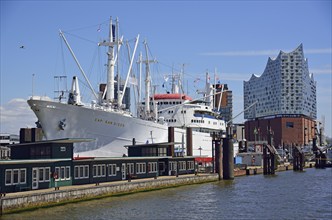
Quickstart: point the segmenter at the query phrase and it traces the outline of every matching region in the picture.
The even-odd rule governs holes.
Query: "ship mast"
[[[112,17],[110,17],[109,33],[109,37],[108,41],[104,41],[99,43],[98,45],[101,46],[108,46],[108,54],[107,52],[108,57],[107,68],[108,66],[107,73],[107,89],[106,98],[107,102],[114,102],[114,73],[115,59],[116,61],[114,54],[114,47],[117,46],[119,51],[119,47],[122,43],[122,39],[115,39],[115,30],[117,29],[113,23],[112,25]],[[116,20],[116,26],[118,26],[118,20]]]
[[[155,60],[149,60],[148,53],[148,48],[147,43],[145,40],[144,42],[146,54],[146,60],[142,61],[143,62],[146,64],[146,71],[145,88],[145,112],[146,116],[149,116],[150,112],[150,95],[151,81],[150,70],[149,63],[154,63],[158,62],[154,59]]]
[[[112,44],[113,42],[113,30],[112,17],[110,18],[109,33],[109,38],[108,57],[108,61],[107,65],[108,69],[107,74],[107,85],[108,91],[106,95],[106,100],[110,102],[113,102],[114,100],[114,67],[115,63],[114,54],[114,44]]]

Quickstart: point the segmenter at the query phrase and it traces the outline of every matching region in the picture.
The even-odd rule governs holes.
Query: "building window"
[[[148,165],[148,173],[156,173],[157,171],[157,162],[149,162]]]
[[[99,164],[97,165],[93,165],[93,177],[103,177],[107,176],[105,174],[105,164]]]
[[[190,170],[194,170],[194,161],[187,161],[187,169]]]
[[[55,171],[58,175],[58,178],[55,180],[70,180],[70,166],[65,166],[61,167],[55,167]]]
[[[116,176],[116,164],[109,164],[109,168],[108,166],[109,170],[109,176]]]
[[[134,163],[127,163],[127,174],[134,174],[135,173],[134,168]]]
[[[81,179],[88,178],[89,176],[89,166],[87,165],[78,165],[80,166],[75,166],[74,169],[74,175],[75,179]]]
[[[77,179],[79,178],[79,166],[75,166],[74,169],[74,178]]]
[[[172,171],[176,171],[177,169],[176,162],[169,162],[169,170]]]
[[[68,166],[67,165],[66,170],[65,177],[66,179],[70,179],[70,167]]]
[[[26,182],[26,170],[25,168],[23,169],[6,169],[5,172],[5,184],[6,186],[11,185],[25,184]]]
[[[87,178],[89,177],[89,167],[90,166],[86,165],[84,167],[84,177]]]
[[[186,162],[184,161],[179,161],[179,170],[186,170]]]
[[[96,177],[97,175],[97,166],[95,165],[93,165],[93,177]]]
[[[11,185],[12,183],[12,170],[6,170],[5,173],[5,185]]]
[[[49,182],[50,180],[50,167],[43,167],[39,168],[39,182]]]
[[[60,167],[55,167],[55,173],[57,174],[57,178],[55,179],[59,180],[60,174]]]
[[[20,169],[20,184],[25,184],[26,182],[26,169],[24,168],[25,169]]]
[[[30,154],[31,158],[37,159],[42,158],[50,158],[51,154],[51,147],[49,146],[35,146],[30,149]]]
[[[294,122],[286,122],[286,128],[293,128],[294,126]]]
[[[136,166],[136,172],[137,174],[141,174],[146,173],[146,163],[137,163]]]
[[[13,184],[15,185],[19,183],[19,170],[18,169],[14,169],[13,172]]]
[[[44,177],[45,182],[49,182],[50,180],[50,167],[46,167],[44,172],[45,176],[45,179]]]
[[[44,173],[44,168],[39,168],[39,182],[44,182],[44,176],[45,178]]]
[[[80,178],[84,178],[85,176],[85,172],[84,167],[86,167],[82,165],[80,166],[79,167],[79,176]]]
[[[63,179],[61,180],[65,179],[65,167],[60,167],[60,179]]]

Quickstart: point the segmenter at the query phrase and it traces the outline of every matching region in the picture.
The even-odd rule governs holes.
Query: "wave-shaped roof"
[[[252,74],[249,80],[244,82],[248,82],[248,81],[257,79],[263,76],[266,71],[265,71],[269,65],[273,65],[274,63],[279,61],[280,60],[282,55],[287,54],[285,55],[290,55],[296,52],[300,52],[303,57],[303,44],[301,43],[297,48],[290,52],[288,52],[288,53],[281,50],[280,51],[277,57],[273,58],[269,57],[264,71],[260,76],[256,74]]]

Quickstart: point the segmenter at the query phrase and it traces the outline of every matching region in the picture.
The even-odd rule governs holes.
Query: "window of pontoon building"
[[[158,155],[156,156],[167,156],[167,149],[165,148],[158,148]]]
[[[176,171],[177,169],[177,167],[176,164],[177,166],[176,162],[169,162],[169,170],[172,171]]]
[[[93,177],[105,177],[105,164],[96,164],[98,165],[93,165]]]
[[[20,169],[20,184],[25,184],[26,182],[26,169],[24,168],[25,169]]]
[[[24,169],[6,169],[5,172],[5,185],[12,185],[25,184],[26,182],[26,168],[22,168]]]
[[[135,173],[140,174],[146,173],[146,163],[137,163],[136,166],[136,170],[137,172]]]
[[[60,167],[55,167],[55,171],[58,175],[57,181],[58,180],[70,180],[70,166],[64,166]]]
[[[7,169],[6,168],[5,175],[5,185],[12,185],[12,181],[13,183],[12,178],[12,172],[14,172],[10,169],[11,170]]]
[[[19,183],[19,170],[18,169],[14,169],[13,172],[13,183],[14,185]]]
[[[77,179],[88,178],[89,176],[89,166],[87,165],[78,165],[80,166],[75,166],[75,168],[73,169],[75,169],[74,173],[75,179]]]
[[[39,182],[44,182],[44,177],[45,179],[44,172],[44,168],[39,168]]]
[[[186,162],[184,161],[179,161],[179,170],[186,170]]]
[[[60,167],[55,167],[55,172],[58,176],[57,180],[60,179]]]
[[[84,177],[87,178],[89,177],[89,167],[90,166],[86,165],[84,167]]]
[[[75,166],[74,169],[74,178],[77,179],[79,178],[79,169],[80,167],[79,166]]]
[[[127,173],[130,174],[134,174],[135,172],[134,167],[134,163],[127,163]]]
[[[187,169],[190,170],[194,170],[194,161],[187,161]]]
[[[60,179],[65,179],[65,167],[60,167]]]
[[[116,176],[116,164],[109,164],[109,168],[108,166],[109,170],[109,176]]]
[[[149,162],[148,165],[148,172],[151,173],[156,173],[157,171],[157,162]]]

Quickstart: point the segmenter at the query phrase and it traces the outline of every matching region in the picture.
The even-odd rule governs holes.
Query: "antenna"
[[[35,74],[32,74],[32,99],[34,95],[34,78]]]

